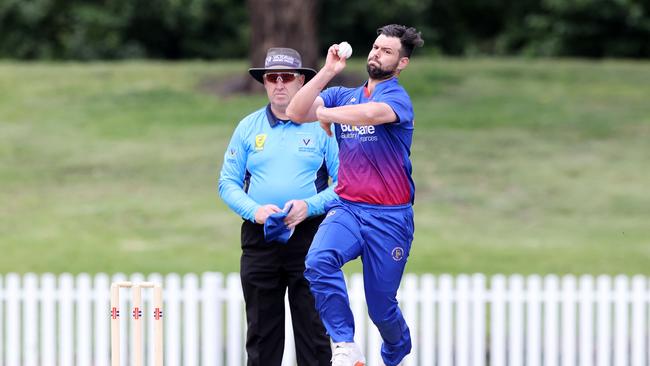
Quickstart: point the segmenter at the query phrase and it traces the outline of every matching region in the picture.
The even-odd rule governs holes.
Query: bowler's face
[[[282,75],[289,75],[295,72],[268,72],[269,76],[273,76],[275,77],[264,77],[264,85],[270,102],[272,106],[279,110],[285,110],[293,97],[303,85],[304,81],[304,75],[299,74],[292,80],[286,80],[291,78],[289,77],[282,78]],[[272,74],[280,74],[280,77],[276,77]]]
[[[400,39],[396,37],[388,37],[382,34],[380,34],[375,41],[369,53],[367,67],[368,72],[371,78],[376,79],[384,79],[393,76],[401,70],[400,65],[401,67],[400,61],[406,57],[400,57],[401,44]]]

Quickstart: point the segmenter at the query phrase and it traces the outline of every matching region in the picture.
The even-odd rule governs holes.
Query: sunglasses
[[[296,72],[292,72],[294,73],[268,73],[264,74],[264,79],[269,82],[272,83],[277,83],[279,78],[283,83],[288,83],[293,81],[301,74]]]

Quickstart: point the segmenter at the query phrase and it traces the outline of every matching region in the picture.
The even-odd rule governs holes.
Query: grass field
[[[416,185],[416,235],[407,271],[420,273],[642,273],[650,273],[650,62],[550,60],[545,61],[480,59],[472,60],[414,58],[401,79],[415,102],[416,130],[412,152]],[[237,271],[239,267],[239,218],[222,203],[217,194],[217,179],[227,141],[239,119],[265,103],[263,95],[220,97],[200,86],[224,82],[229,75],[246,72],[245,62],[42,64],[0,62],[0,272],[168,272]],[[363,65],[357,60],[349,68],[363,73]],[[360,270],[358,262],[345,267],[350,271]]]

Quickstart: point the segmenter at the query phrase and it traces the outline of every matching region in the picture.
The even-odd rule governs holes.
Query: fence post
[[[228,325],[226,363],[227,366],[241,366],[242,360],[242,350],[245,350],[242,346],[243,333],[242,318],[242,307],[241,296],[242,292],[239,274],[232,273],[227,276],[227,305],[226,316]]]
[[[580,325],[579,338],[579,350],[580,354],[579,358],[580,366],[593,366],[594,347],[593,318],[594,299],[593,288],[593,278],[588,275],[584,275],[580,278],[579,287],[579,309],[580,313],[579,318]]]
[[[473,298],[472,307],[472,347],[472,352],[471,365],[476,366],[484,366],[486,362],[486,357],[487,353],[486,346],[486,301],[485,276],[481,274],[474,274],[472,277],[472,294]]]
[[[560,333],[560,337],[562,341],[561,356],[562,354],[562,366],[572,366],[577,365],[576,338],[576,301],[577,295],[576,278],[571,275],[565,275],[562,280],[562,325]]]
[[[201,361],[203,366],[223,366],[223,353],[224,349],[222,344],[223,340],[222,334],[223,330],[223,317],[222,296],[223,276],[219,273],[204,273],[202,277],[202,334],[201,345],[202,359]]]
[[[6,293],[3,278],[1,273],[0,276],[0,363],[4,363],[4,329],[5,331],[4,324],[4,307],[3,305],[5,301],[6,297]]]
[[[549,275],[544,278],[544,297],[543,301],[544,311],[544,341],[543,356],[544,366],[557,366],[559,361],[558,344],[559,336],[558,327],[559,321],[558,312],[559,300],[558,296],[559,292],[559,284],[558,277],[554,275]]]
[[[195,274],[189,273],[184,276],[183,281],[183,341],[183,366],[198,366],[199,347],[198,336],[198,300],[197,296],[198,290],[198,279]]]
[[[38,302],[39,298],[38,289],[38,277],[33,273],[27,273],[23,278],[23,337],[23,360],[22,365],[27,366],[36,366],[38,359],[38,308]]]
[[[58,295],[59,301],[59,365],[73,365],[74,361],[73,353],[74,345],[74,331],[73,326],[74,322],[73,313],[73,308],[75,300],[74,285],[74,279],[72,275],[68,273],[64,273],[59,278],[59,291]]]
[[[490,342],[490,365],[506,365],[506,308],[506,280],[504,275],[494,275],[491,281],[491,323]]]
[[[611,317],[610,313],[611,309],[611,281],[610,276],[602,275],[597,278],[596,290],[597,302],[597,322],[596,327],[597,331],[596,335],[597,339],[597,353],[596,366],[607,366],[612,365],[611,360]]]
[[[455,343],[456,366],[468,366],[470,353],[469,339],[469,279],[467,275],[462,274],[457,277],[456,286],[456,295],[455,299],[456,309],[456,321],[455,328],[456,332]]]
[[[21,349],[20,344],[21,335],[20,318],[20,298],[22,292],[20,286],[20,278],[18,274],[14,273],[9,273],[6,278],[6,311],[7,315],[6,319],[7,327],[6,354],[5,366],[19,366],[20,364]]]
[[[436,296],[435,289],[435,279],[433,275],[429,274],[426,274],[421,277],[421,340],[420,344],[421,356],[421,366],[433,366],[435,362],[435,358],[436,354],[435,349],[436,344],[435,331],[436,327],[435,318],[435,305],[434,300]]]
[[[164,358],[167,366],[177,366],[181,365],[181,331],[180,318],[181,314],[180,307],[180,298],[181,294],[180,283],[180,277],[176,274],[171,273],[166,276],[164,297],[165,299],[163,309],[163,319],[165,319],[165,330],[166,334],[165,345],[165,353]]]
[[[628,345],[629,341],[628,336],[629,325],[628,320],[628,298],[629,290],[628,277],[621,275],[615,277],[615,288],[614,297],[615,305],[614,322],[615,326],[614,333],[614,360],[613,364],[616,366],[628,366]]]
[[[440,296],[439,303],[439,326],[439,366],[451,366],[453,363],[453,349],[452,345],[453,335],[453,279],[451,275],[445,274],[439,278],[439,292]]]
[[[527,319],[526,330],[527,328],[526,366],[539,366],[541,361],[541,354],[540,350],[541,338],[541,301],[540,297],[542,289],[540,276],[536,275],[530,275],[528,279],[526,294],[527,294]]]
[[[520,275],[512,275],[509,280],[509,287],[508,291],[509,299],[509,358],[509,366],[523,366],[523,358],[524,324],[524,278]]]
[[[41,365],[46,366],[53,366],[57,365],[56,352],[56,302],[57,292],[55,275],[46,272],[41,279],[41,322],[40,333],[41,345],[40,343],[41,350],[40,354],[41,358]]]
[[[92,339],[91,302],[91,283],[90,276],[84,273],[77,276],[76,281],[77,286],[75,291],[76,303],[77,307],[76,314],[77,315],[76,350],[77,360],[76,365],[92,365],[91,358],[92,352],[91,343]]]
[[[646,365],[645,335],[647,318],[645,308],[646,310],[646,288],[647,284],[645,276],[638,275],[633,277],[632,282],[632,321],[631,354],[631,366],[642,366]]]
[[[93,288],[94,312],[94,332],[95,336],[94,355],[95,365],[100,366],[108,366],[110,357],[109,348],[109,338],[110,333],[109,328],[110,319],[109,296],[110,281],[108,275],[101,273],[96,275],[95,274]]]

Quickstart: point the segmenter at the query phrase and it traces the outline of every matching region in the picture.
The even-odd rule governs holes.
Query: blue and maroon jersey
[[[415,187],[411,176],[412,166],[409,158],[414,126],[414,114],[410,98],[396,77],[378,83],[371,96],[365,85],[357,88],[333,87],[325,90],[320,94],[326,108],[373,102],[380,102],[388,104],[398,117],[395,122],[371,126],[353,126],[336,123],[335,128],[336,136],[339,146],[339,161],[338,182],[335,192],[342,198],[349,201],[383,205],[398,205],[413,203]]]

